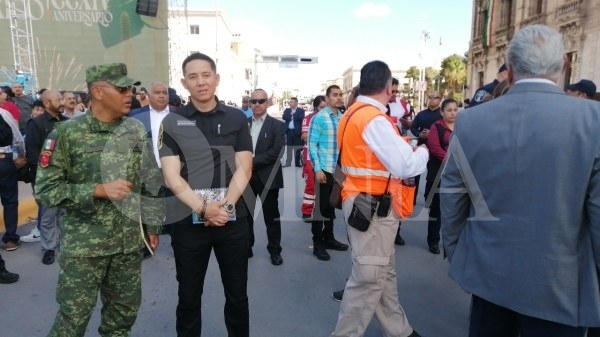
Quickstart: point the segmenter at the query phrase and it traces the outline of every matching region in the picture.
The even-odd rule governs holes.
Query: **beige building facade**
[[[578,81],[582,78],[589,79],[600,85],[600,13],[600,1],[595,0],[473,0],[472,27],[470,45],[468,56],[468,90],[470,98],[479,87],[494,80],[499,68],[503,63],[507,46],[510,40],[519,29],[531,24],[543,24],[553,27],[563,35],[565,43],[567,56],[569,63],[560,84],[564,85]],[[491,35],[486,39],[486,18],[491,8],[492,12]]]

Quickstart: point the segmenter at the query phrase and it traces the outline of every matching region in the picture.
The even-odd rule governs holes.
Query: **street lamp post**
[[[419,103],[422,107],[424,102],[425,82],[425,63],[423,55],[427,41],[430,37],[430,32],[425,30],[421,30],[421,38],[423,42],[421,46],[421,53],[418,55],[421,60],[420,68],[419,87]]]

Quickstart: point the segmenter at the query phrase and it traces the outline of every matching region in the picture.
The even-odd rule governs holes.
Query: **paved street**
[[[261,213],[255,224],[256,241],[254,256],[249,262],[249,290],[251,325],[251,337],[307,337],[328,336],[333,330],[337,319],[339,304],[329,298],[331,292],[342,288],[350,271],[349,252],[329,251],[333,258],[327,262],[319,261],[312,255],[310,226],[301,221],[298,215],[304,183],[300,176],[301,169],[284,168],[285,189],[281,190],[280,204],[283,220],[282,254],[284,261],[282,266],[272,266],[266,248],[266,235]],[[447,277],[447,262],[439,255],[433,255],[427,251],[425,213],[402,224],[402,233],[408,245],[396,249],[396,258],[400,301],[411,323],[420,334],[426,337],[462,337],[467,335],[469,303],[469,296]],[[0,251],[9,270],[20,274],[20,280],[16,284],[0,285],[0,336],[19,336],[30,337],[45,336],[52,324],[57,308],[54,295],[59,265],[44,266],[41,262],[42,254],[38,243],[24,243],[21,248],[13,252]],[[169,237],[161,235],[161,244],[156,255],[143,263],[143,302],[131,336],[160,337],[175,336],[175,309],[177,301],[177,287],[173,257]],[[206,279],[203,302],[203,336],[214,337],[227,336],[223,321],[224,298],[217,264],[213,257]],[[98,304],[89,324],[87,336],[98,336],[100,306]],[[339,213],[335,229],[339,241],[347,242],[345,229]],[[365,337],[382,336],[374,321],[366,332]],[[19,228],[19,234],[28,234],[31,224]],[[421,196],[416,214],[420,214]]]

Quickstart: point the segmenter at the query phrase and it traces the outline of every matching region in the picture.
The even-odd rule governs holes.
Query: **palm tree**
[[[454,54],[443,59],[441,66],[441,75],[444,77],[447,87],[450,90],[449,97],[453,97],[456,92],[462,92],[462,87],[466,84],[467,70],[467,62],[466,58],[457,54]]]
[[[417,80],[418,80],[420,76],[420,72],[419,68],[415,66],[411,66],[407,71],[405,77],[406,78],[412,79],[416,81]]]

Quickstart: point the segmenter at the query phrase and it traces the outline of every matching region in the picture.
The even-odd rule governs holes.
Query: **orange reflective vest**
[[[385,193],[387,181],[390,174],[375,154],[368,146],[363,139],[363,131],[367,124],[374,118],[378,116],[384,116],[390,121],[390,125],[394,126],[393,121],[386,115],[375,107],[367,104],[357,102],[351,106],[349,110],[342,116],[338,129],[338,145],[344,153],[340,153],[341,159],[341,169],[345,173],[346,177],[343,184],[342,195],[343,200],[361,193],[366,193],[374,195],[381,195]],[[400,135],[396,127],[393,128],[400,137]],[[394,181],[398,179],[391,179]]]

